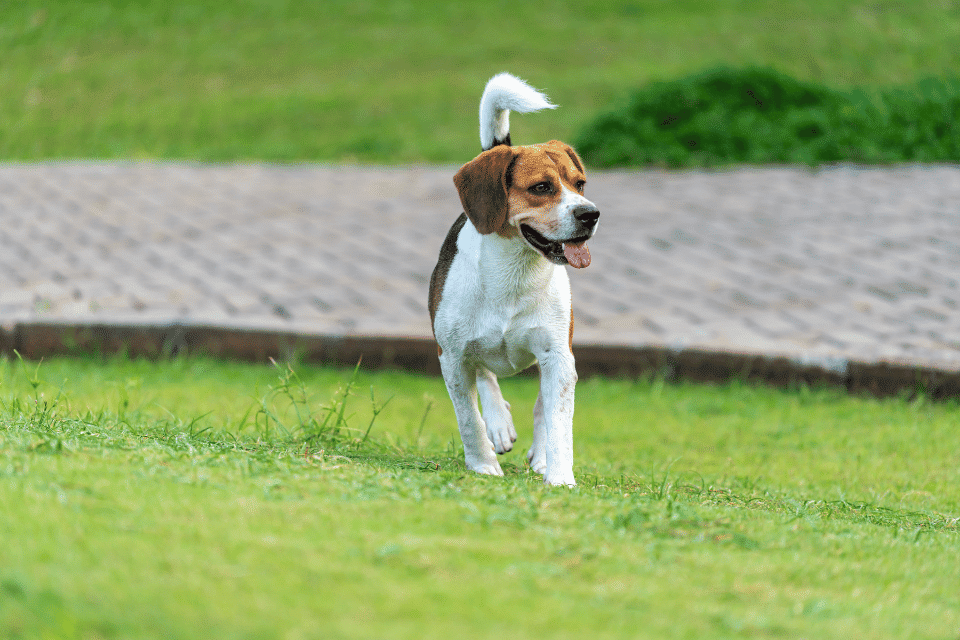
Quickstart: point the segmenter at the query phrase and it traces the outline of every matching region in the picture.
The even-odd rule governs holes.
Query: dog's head
[[[600,214],[596,206],[584,197],[585,173],[580,159],[570,146],[557,140],[542,144],[516,147],[501,145],[493,147],[462,167],[453,178],[466,214],[480,234],[496,233],[505,237],[517,237],[553,263],[581,268],[589,266],[591,258],[586,243],[595,232]]]

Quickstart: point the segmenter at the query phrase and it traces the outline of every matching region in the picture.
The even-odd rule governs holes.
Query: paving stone
[[[360,167],[239,165],[226,167],[168,163],[66,163],[0,165],[0,323],[30,318],[92,318],[99,322],[189,321],[243,327],[353,335],[431,336],[425,294],[441,242],[461,208],[451,180],[455,167],[367,168]],[[570,270],[579,344],[690,345],[748,353],[777,353],[801,359],[856,358],[959,367],[960,253],[960,169],[951,166],[875,168],[841,166],[822,170],[749,168],[707,172],[628,171],[590,172],[589,194],[603,211],[599,233],[590,244],[594,263],[586,270]]]

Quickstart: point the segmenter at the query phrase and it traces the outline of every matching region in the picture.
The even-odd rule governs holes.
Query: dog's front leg
[[[462,360],[454,358],[445,358],[446,352],[440,358],[442,372],[454,409],[464,449],[466,466],[470,470],[478,473],[502,476],[503,472],[497,460],[493,445],[486,433],[486,426],[483,420],[478,406],[477,391],[477,369],[464,364]]]
[[[572,470],[573,462],[573,435],[572,430],[575,386],[577,378],[573,356],[567,351],[562,353],[553,352],[540,359],[540,394],[538,400],[542,414],[542,429],[535,428],[535,442],[531,452],[531,464],[536,461],[536,449],[541,447],[545,454],[545,464],[544,479],[545,484],[574,486],[576,484]],[[543,439],[536,443],[537,436]]]

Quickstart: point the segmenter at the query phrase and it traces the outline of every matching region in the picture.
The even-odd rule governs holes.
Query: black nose
[[[590,205],[579,205],[574,209],[573,214],[576,220],[588,227],[594,226],[598,221],[600,214],[599,210]]]

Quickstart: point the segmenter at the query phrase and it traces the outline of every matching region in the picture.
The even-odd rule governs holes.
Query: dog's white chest
[[[558,339],[564,340],[569,333],[570,310],[569,280],[564,269],[538,259],[526,262],[516,251],[525,251],[519,243],[480,235],[468,225],[462,232],[458,242],[458,252],[449,273],[435,324],[435,333],[443,350],[462,354],[465,359],[480,363],[499,376],[513,375],[533,364],[537,359],[536,354],[548,351]]]
[[[475,336],[467,339],[464,345],[464,354],[467,359],[478,361],[499,376],[510,376],[524,370],[537,360],[532,351],[535,343],[541,342],[539,329],[528,313],[512,314],[510,309],[501,309],[499,314],[491,313],[480,314],[475,318],[479,321],[472,331],[466,332]]]

